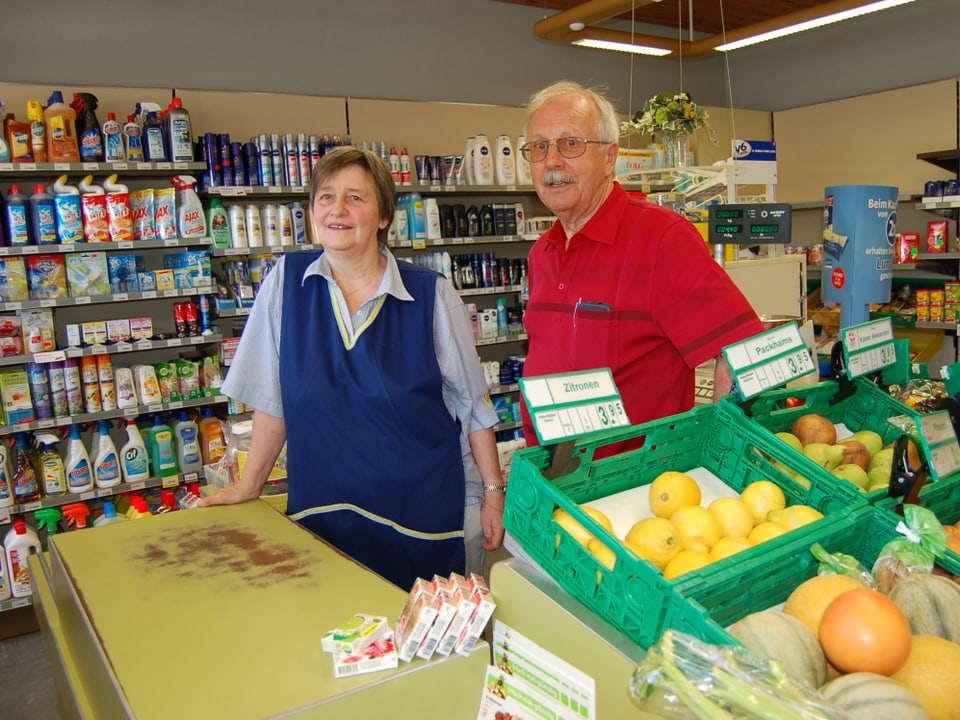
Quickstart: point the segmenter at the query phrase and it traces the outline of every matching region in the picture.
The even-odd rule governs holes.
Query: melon
[[[960,720],[960,655],[960,646],[942,638],[926,635],[914,635],[912,641],[910,654],[903,667],[890,677],[893,681],[911,691],[920,701],[932,720]]]
[[[930,717],[917,697],[907,688],[882,675],[864,672],[855,672],[837,678],[828,682],[819,689],[823,697],[838,708],[846,712],[850,720],[877,720],[881,718],[895,718],[899,720],[930,720]]]
[[[848,590],[865,587],[862,582],[846,575],[826,574],[812,577],[800,584],[788,597],[784,605],[783,612],[799,619],[805,623],[816,635],[819,630],[820,621],[826,608],[838,595]]]
[[[909,574],[895,585],[889,593],[890,598],[899,606],[908,619],[914,635],[930,635],[940,637],[956,643],[960,643],[960,585],[941,577],[919,572]]]
[[[820,687],[826,679],[827,671],[826,659],[815,634],[804,622],[792,616],[773,611],[763,611],[750,614],[728,627],[728,632],[750,650],[765,660],[779,660],[790,678],[813,688]]]

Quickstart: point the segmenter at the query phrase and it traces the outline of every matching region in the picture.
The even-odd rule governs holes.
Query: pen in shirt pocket
[[[603,312],[612,312],[612,306],[606,303],[590,301],[584,301],[582,297],[580,297],[577,302],[573,316],[573,324],[576,328],[576,323],[577,315],[580,310]]]

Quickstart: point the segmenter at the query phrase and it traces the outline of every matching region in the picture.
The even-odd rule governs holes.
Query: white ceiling
[[[960,76],[960,0],[924,0],[852,21],[731,53],[686,60],[644,58],[565,46],[535,37],[532,25],[546,13],[540,8],[474,0],[280,0],[255,2],[228,0],[170,0],[146,6],[113,0],[45,0],[42,12],[26,9],[13,21],[0,23],[0,81],[41,83],[52,86],[107,85],[288,92],[320,95],[521,105],[538,88],[560,77],[607,86],[623,112],[634,108],[655,91],[683,87],[701,104],[728,106],[727,60],[735,107],[777,110]],[[911,116],[923,108],[890,108],[904,115],[905,131]]]

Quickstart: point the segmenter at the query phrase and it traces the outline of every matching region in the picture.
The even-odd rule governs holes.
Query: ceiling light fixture
[[[663,56],[671,54],[672,50],[621,42],[586,38],[582,38],[571,43],[578,46],[605,50],[609,50],[654,56]]]
[[[915,0],[882,0],[859,7],[850,9],[807,21],[748,37],[728,43],[716,46],[715,50],[725,52],[813,29],[875,12],[910,3]]]

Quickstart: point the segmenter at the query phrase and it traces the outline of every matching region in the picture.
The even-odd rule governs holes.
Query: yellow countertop
[[[476,716],[489,649],[482,642],[469,658],[454,656],[410,663],[393,670],[334,680],[331,656],[320,650],[320,635],[357,611],[389,617],[392,626],[407,594],[357,564],[260,501],[233,506],[195,509],[54,536],[50,545],[51,579],[63,631],[75,657],[98,717],[175,718],[242,718],[351,716],[363,708],[373,711],[384,700],[397,709],[423,707],[424,697],[450,703],[447,718]]]

